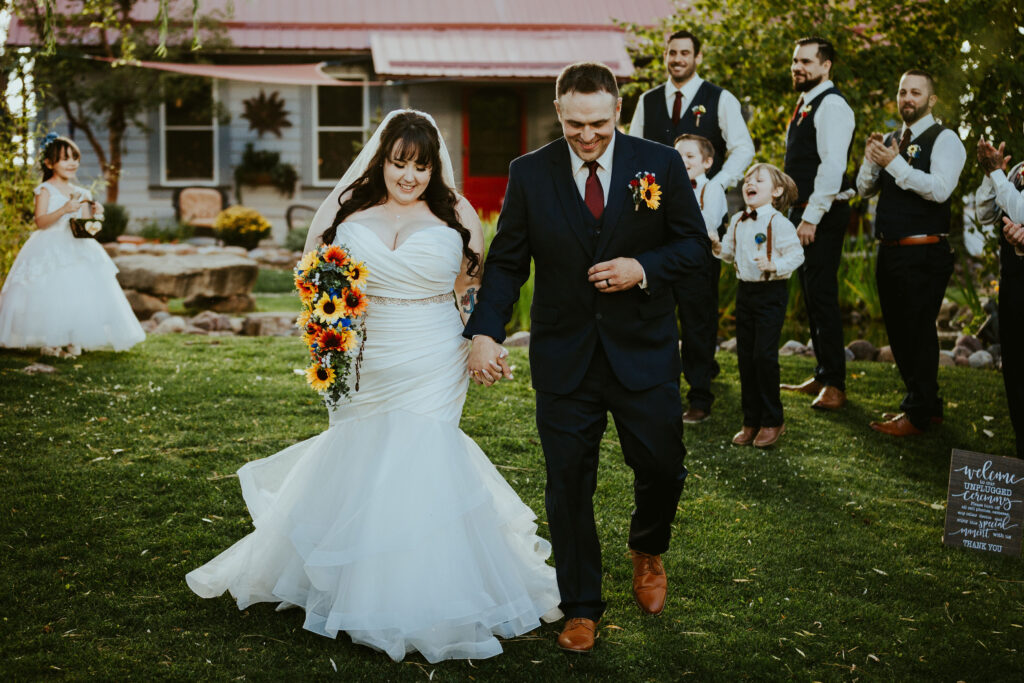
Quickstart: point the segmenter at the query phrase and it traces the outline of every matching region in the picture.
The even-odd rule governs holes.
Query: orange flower
[[[324,253],[322,257],[325,262],[329,262],[341,267],[346,266],[349,262],[349,258],[345,250],[338,246],[332,244]]]
[[[360,288],[365,287],[367,275],[367,270],[365,266],[362,262],[350,262],[344,274],[350,279],[350,286],[353,288]]]
[[[295,286],[299,293],[300,298],[304,304],[308,306],[315,296],[316,292],[316,288],[312,285],[308,283],[300,277],[296,275],[295,282]]]
[[[317,341],[321,353],[328,351],[346,351],[349,347],[352,334],[351,330],[343,328],[338,330],[327,328],[318,336]]]
[[[342,308],[342,313],[347,317],[352,318],[357,317],[363,314],[367,307],[367,300],[364,294],[358,290],[354,289],[348,289],[343,291],[342,296],[343,303]]]

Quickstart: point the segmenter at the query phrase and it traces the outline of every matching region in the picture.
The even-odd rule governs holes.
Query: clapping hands
[[[1003,219],[1004,224],[1003,229],[1004,234],[1008,242],[1018,250],[1024,249],[1024,226],[1020,223],[1015,223],[1008,217],[1004,216]]]
[[[1005,142],[1000,143],[998,148],[994,147],[991,143],[980,137],[978,141],[977,152],[979,164],[986,175],[996,170],[1007,170],[1011,157],[1008,155],[1004,156],[1005,146]]]
[[[872,133],[867,139],[865,150],[865,157],[870,161],[882,167],[886,166],[898,156],[899,152],[899,145],[894,135],[889,145],[885,145],[883,135],[879,133]]]
[[[514,378],[510,367],[507,362],[508,351],[490,337],[485,335],[478,335],[474,337],[468,364],[468,369],[471,379],[478,384],[490,386],[503,378],[510,380]]]

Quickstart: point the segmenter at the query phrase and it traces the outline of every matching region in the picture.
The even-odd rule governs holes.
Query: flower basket
[[[103,228],[103,220],[98,218],[72,218],[69,222],[73,236],[77,238],[96,238]]]
[[[270,235],[272,225],[260,213],[250,208],[242,206],[232,206],[220,212],[215,220],[214,225],[216,236],[229,246],[240,246],[248,250],[256,247],[261,240]]]

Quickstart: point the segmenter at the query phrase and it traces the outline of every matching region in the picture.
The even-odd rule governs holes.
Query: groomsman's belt
[[[879,243],[884,246],[890,247],[897,246],[911,246],[935,244],[945,239],[946,235],[916,235],[893,240],[879,239]]]

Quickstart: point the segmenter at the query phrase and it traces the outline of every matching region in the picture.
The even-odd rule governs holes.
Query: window
[[[316,98],[314,109],[316,130],[314,156],[314,176],[316,184],[332,184],[338,181],[358,153],[364,141],[368,104],[366,87],[346,86],[319,86],[315,88]]]
[[[161,162],[162,185],[213,184],[217,183],[217,153],[216,148],[217,126],[214,103],[214,85],[210,82],[203,82],[198,86],[172,85],[173,93],[167,97],[161,107]]]

